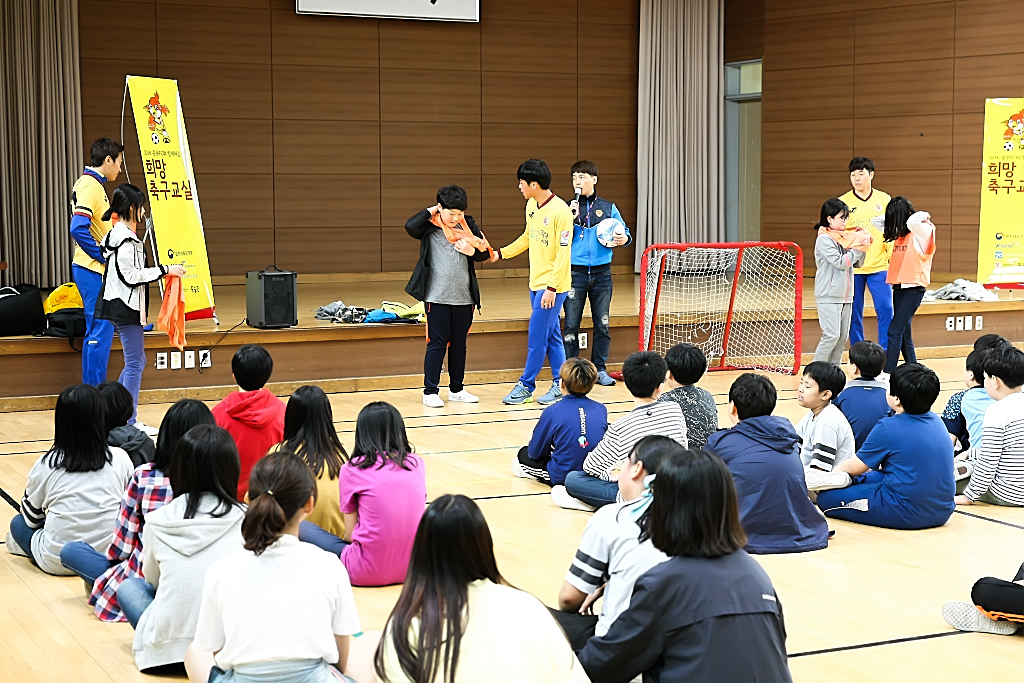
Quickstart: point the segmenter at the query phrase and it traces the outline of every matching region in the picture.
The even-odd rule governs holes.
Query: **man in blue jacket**
[[[592,319],[594,324],[591,358],[598,371],[598,385],[613,386],[616,382],[606,373],[606,363],[610,347],[609,314],[612,291],[611,265],[613,248],[631,243],[631,235],[615,204],[597,195],[598,167],[593,161],[580,160],[571,167],[573,185],[576,190],[576,199],[569,204],[575,218],[571,255],[572,284],[564,303],[565,318],[563,336],[566,358],[579,356],[579,332],[585,303],[589,295]],[[598,225],[607,219],[613,219],[621,225],[621,230],[599,237]]]
[[[729,415],[735,426],[712,434],[708,439],[705,449],[717,454],[726,464],[733,476],[739,498],[740,518],[748,539],[747,552],[755,554],[772,554],[811,551],[827,548],[829,531],[825,518],[808,498],[803,469],[797,448],[798,436],[789,420],[771,415],[777,403],[777,390],[767,377],[746,372],[734,381],[729,393]]]

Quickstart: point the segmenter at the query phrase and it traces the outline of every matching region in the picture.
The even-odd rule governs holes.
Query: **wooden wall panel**
[[[761,59],[764,54],[765,21],[753,22],[724,27],[725,38],[724,43],[724,59],[726,63],[746,60]]]
[[[528,0],[514,5],[484,1],[481,23],[430,22],[296,15],[293,0],[80,0],[80,31],[83,36],[103,35],[114,16],[119,20],[117,55],[110,59],[84,46],[80,63],[85,137],[117,136],[125,73],[177,79],[188,128],[214,275],[235,275],[273,263],[305,273],[407,270],[413,266],[418,248],[401,227],[412,213],[433,202],[438,187],[455,181],[468,189],[471,209],[495,244],[513,240],[523,229],[524,201],[516,186],[515,169],[528,157],[544,158],[553,169],[553,190],[564,198],[572,195],[569,168],[578,158],[591,158],[603,168],[601,187],[633,223],[636,210],[636,151],[639,0]],[[125,156],[129,172],[141,171],[140,156],[130,134]],[[763,0],[747,0],[755,5],[750,21],[764,21]],[[615,263],[631,261],[633,248],[617,250]],[[524,269],[525,255],[501,266]]]
[[[762,151],[762,236],[766,239],[795,239],[804,245],[813,241],[794,226],[815,220],[820,202],[849,188],[844,155],[871,156],[876,164],[875,186],[893,195],[907,195],[918,208],[931,212],[939,229],[939,246],[933,270],[969,274],[975,271],[980,204],[984,99],[1024,96],[1024,72],[1009,66],[1024,60],[1024,13],[1017,4],[967,0],[832,0],[765,0]],[[727,53],[729,27],[742,23],[743,9],[760,0],[727,0]],[[822,26],[841,38],[824,46],[819,37]],[[852,121],[852,147],[845,131]],[[830,125],[838,132],[829,146]]]

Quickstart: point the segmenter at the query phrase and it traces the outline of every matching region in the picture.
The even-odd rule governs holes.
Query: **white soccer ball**
[[[621,234],[625,234],[625,226],[619,221],[613,218],[606,218],[595,226],[598,242],[607,247],[613,247],[615,244],[614,240],[616,233]]]
[[[1004,149],[1007,151],[1012,151],[1014,148],[1014,143],[1011,141],[1006,141],[1004,144]]]

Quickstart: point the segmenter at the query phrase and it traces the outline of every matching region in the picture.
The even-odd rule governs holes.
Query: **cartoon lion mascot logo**
[[[1015,147],[1024,148],[1024,109],[1010,117],[1005,121],[1006,129],[1003,135],[1004,141],[1004,149],[1011,152]]]
[[[169,135],[167,130],[164,116],[169,113],[169,108],[160,102],[159,93],[155,92],[154,96],[150,98],[148,103],[144,108],[149,114],[148,126],[151,131],[151,139],[154,144],[165,143],[170,143]]]

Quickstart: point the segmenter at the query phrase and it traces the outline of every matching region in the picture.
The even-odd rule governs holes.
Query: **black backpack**
[[[74,344],[75,338],[84,338],[86,331],[86,320],[84,308],[65,308],[46,315],[45,326],[41,336],[67,338],[72,349],[81,352],[81,349],[77,349]]]
[[[14,287],[6,287],[0,288],[0,337],[36,334],[44,327],[44,318],[42,297],[39,289],[33,285],[23,284]]]

